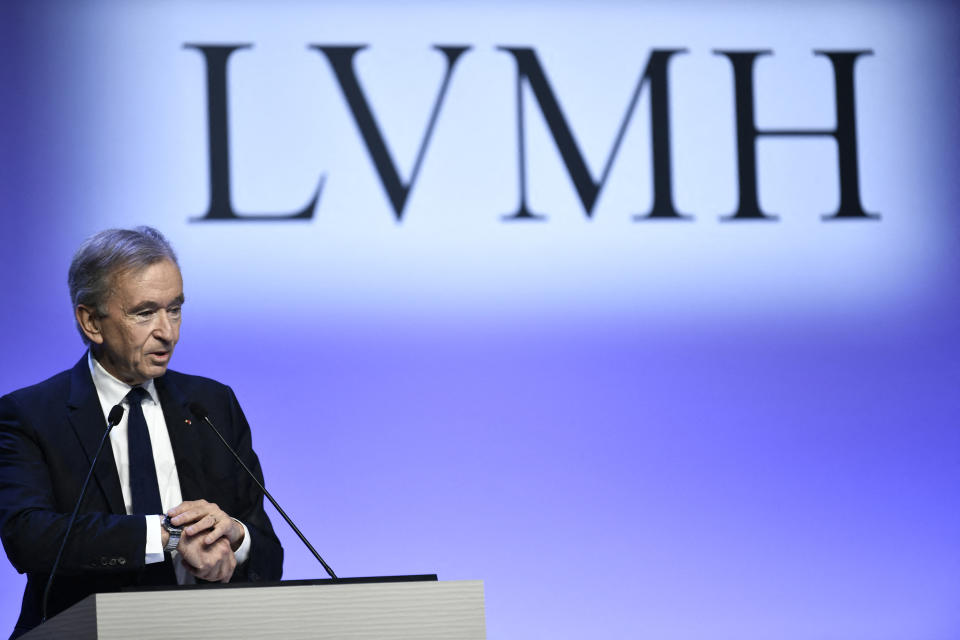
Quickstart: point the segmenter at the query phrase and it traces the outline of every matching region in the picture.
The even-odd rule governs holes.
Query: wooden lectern
[[[202,638],[208,640],[248,638],[366,640],[481,640],[486,638],[483,581],[436,581],[434,576],[400,577],[278,582],[268,586],[230,585],[148,590],[91,595],[23,636],[24,640],[48,638],[69,638],[79,640],[170,640],[174,638]]]

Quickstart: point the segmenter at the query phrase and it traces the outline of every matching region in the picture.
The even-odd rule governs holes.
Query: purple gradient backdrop
[[[903,93],[885,95],[895,109],[862,114],[864,164],[890,173],[864,171],[865,203],[885,214],[882,222],[854,228],[786,220],[764,229],[718,225],[712,213],[679,230],[596,220],[557,217],[541,227],[411,218],[396,226],[383,206],[346,236],[342,203],[328,205],[321,220],[294,226],[189,224],[203,206],[204,173],[185,186],[176,167],[124,151],[138,119],[150,82],[134,74],[113,76],[118,54],[143,27],[154,15],[183,28],[169,37],[176,44],[198,37],[190,3],[22,3],[0,9],[3,141],[0,158],[3,317],[0,392],[28,385],[71,365],[83,353],[69,316],[65,275],[71,253],[83,238],[105,226],[147,223],[160,227],[180,250],[188,300],[175,368],[232,384],[250,420],[269,486],[341,576],[437,572],[441,579],[484,579],[489,638],[548,638],[953,640],[960,634],[960,517],[955,503],[960,481],[960,404],[958,158],[958,13],[949,3],[842,3],[843,25],[883,14],[906,33],[875,56],[895,68],[907,43],[926,43],[912,54]],[[417,45],[461,38],[443,25],[480,14],[495,23],[508,8],[425,4],[415,10],[440,21],[435,31],[400,23]],[[24,579],[6,565],[0,571],[0,629],[13,628]],[[285,578],[321,577],[322,571],[275,517],[287,553]],[[186,128],[202,154],[183,163],[203,168],[203,128],[157,105],[159,137]],[[682,249],[658,263],[621,261],[624,238]],[[255,9],[290,21],[301,5],[244,3],[232,40],[257,40],[241,27]],[[695,2],[650,8],[701,29]],[[430,212],[429,185],[456,177],[452,167],[425,176],[414,192]],[[550,253],[572,227],[583,255]],[[756,47],[756,39],[723,41],[722,28],[713,46]],[[530,21],[545,5],[523,4],[515,18]],[[810,3],[811,24],[831,13],[829,4]],[[362,42],[365,24],[355,16],[346,33]],[[183,209],[179,189],[202,195]],[[856,44],[880,36],[866,30],[850,36]],[[730,4],[731,15],[743,16],[753,4]],[[605,12],[636,11],[626,3],[612,3]],[[375,202],[383,196],[375,180],[366,186]],[[210,41],[232,41],[211,25]],[[908,112],[915,118],[892,122],[888,115]],[[822,38],[844,40],[838,28]],[[508,211],[514,190],[497,210]]]

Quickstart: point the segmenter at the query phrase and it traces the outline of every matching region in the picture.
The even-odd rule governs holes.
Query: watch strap
[[[163,549],[164,553],[170,553],[176,549],[182,536],[183,528],[174,526],[170,520],[169,516],[165,514],[161,518],[161,524],[166,531],[168,532],[169,536],[168,540]]]

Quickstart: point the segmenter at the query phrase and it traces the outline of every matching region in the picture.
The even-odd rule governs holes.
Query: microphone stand
[[[287,515],[270,493],[248,467],[211,422],[204,407],[193,401],[189,406],[190,411],[208,425],[218,437],[222,443],[246,472],[254,481],[291,528],[319,562],[332,579],[339,579],[332,569],[323,559],[299,529]]]
[[[123,407],[118,404],[111,409],[107,422],[107,427],[101,439],[81,489],[80,495],[75,505],[53,565],[43,593],[41,608],[41,624],[47,620],[47,608],[49,596],[57,569],[61,561],[69,535],[73,527],[97,461],[112,428],[118,424],[122,418],[124,411]]]

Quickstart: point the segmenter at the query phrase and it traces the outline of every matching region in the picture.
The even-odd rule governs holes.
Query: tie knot
[[[139,406],[143,400],[149,396],[148,392],[142,386],[134,386],[128,393],[126,397],[131,406],[135,404]]]

